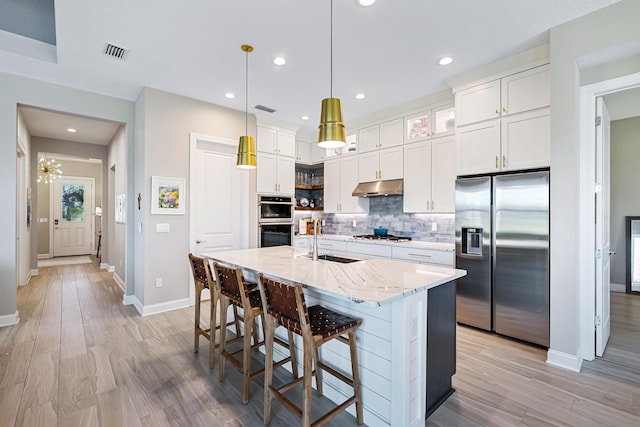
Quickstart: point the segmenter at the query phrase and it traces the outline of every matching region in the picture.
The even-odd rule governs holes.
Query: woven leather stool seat
[[[265,314],[265,342],[266,360],[264,408],[264,423],[269,424],[271,416],[271,400],[275,396],[289,409],[301,417],[303,426],[322,425],[354,402],[356,406],[356,423],[363,424],[362,403],[357,358],[355,330],[362,324],[360,320],[319,305],[307,308],[301,284],[288,284],[260,275],[259,282]],[[303,377],[294,379],[293,381],[278,388],[272,386],[273,371],[271,364],[273,357],[273,344],[275,337],[275,331],[278,326],[283,326],[289,331],[301,335],[303,343]],[[353,388],[355,394],[311,423],[311,377],[315,375],[317,395],[322,395],[322,371],[326,371]],[[334,338],[341,342],[349,345],[351,361],[351,378],[322,362],[319,358],[318,347]],[[303,384],[303,405],[301,409],[283,394],[301,383]],[[315,370],[311,369],[315,364]],[[343,337],[346,333],[348,338]]]
[[[220,314],[221,324],[226,317],[229,305],[241,308],[243,312],[242,318],[244,322],[244,332],[241,336],[239,330],[237,336],[243,340],[243,349],[230,354],[226,349],[226,329],[221,330],[221,347],[219,365],[219,380],[224,381],[224,375],[225,360],[229,360],[235,366],[243,372],[243,403],[248,403],[249,397],[249,381],[264,373],[266,369],[261,369],[255,372],[251,372],[250,365],[251,355],[251,349],[257,350],[259,346],[264,345],[264,341],[259,341],[255,318],[263,316],[263,307],[260,290],[249,291],[249,283],[245,281],[241,269],[227,266],[215,262],[213,268],[216,278],[216,283],[219,288],[221,309]],[[297,365],[293,338],[293,334],[289,332],[289,342],[287,343],[279,339],[276,340],[280,345],[288,349],[290,353],[288,357],[276,362],[273,366],[280,366],[291,361],[294,377],[297,377]],[[235,357],[238,353],[242,353],[242,361]],[[250,344],[252,335],[254,344]]]

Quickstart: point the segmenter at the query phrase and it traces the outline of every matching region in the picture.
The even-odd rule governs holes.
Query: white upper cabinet
[[[434,108],[405,118],[405,143],[415,142],[436,137],[440,137],[454,134],[455,130],[455,109],[451,105],[439,108]]]
[[[455,151],[455,137],[449,137],[435,140],[406,144],[404,148],[404,184],[403,211],[414,213],[440,213],[455,212],[455,183],[456,176],[455,167],[456,158]]]
[[[456,92],[457,160],[457,174],[462,175],[518,170],[550,166],[550,120],[549,107],[550,103],[549,66],[544,65],[471,87]]]
[[[258,126],[256,146],[257,156],[256,191],[259,193],[293,195],[295,191],[295,168],[296,148],[295,133],[277,128]]]
[[[399,118],[390,121],[384,122],[379,125],[379,148],[383,149],[393,147],[399,146],[403,145],[403,118]]]
[[[342,155],[325,161],[324,166],[324,212],[329,213],[366,213],[369,209],[369,201],[367,198],[353,197],[352,193],[358,183],[358,155]]]
[[[500,80],[496,80],[491,82],[469,88],[456,93],[456,125],[461,126],[490,119],[500,118],[501,102],[501,87]]]
[[[401,179],[403,175],[403,150],[401,146],[362,153],[358,155],[359,182],[369,182],[381,180]]]
[[[257,126],[257,146],[255,150],[266,153],[273,153],[294,158],[296,155],[296,148],[295,133],[285,130],[260,126]]]
[[[371,151],[379,149],[380,141],[380,129],[379,125],[376,125],[365,128],[358,130],[358,152],[364,152]]]

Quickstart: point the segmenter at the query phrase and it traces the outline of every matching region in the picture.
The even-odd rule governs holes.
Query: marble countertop
[[[226,251],[204,252],[201,256],[247,270],[291,283],[300,283],[318,292],[360,303],[379,306],[409,295],[429,289],[466,275],[466,271],[457,269],[395,261],[387,259],[370,259],[349,263],[342,263],[320,260],[314,261],[308,256],[307,251],[287,246]]]
[[[368,239],[357,239],[352,236],[348,235],[318,234],[318,238],[345,241],[349,241],[374,244],[394,246],[408,247],[429,249],[442,251],[453,252],[455,251],[455,244],[453,243],[418,241],[402,241],[398,242],[396,241]],[[298,234],[294,238],[312,238],[312,235],[302,235]]]

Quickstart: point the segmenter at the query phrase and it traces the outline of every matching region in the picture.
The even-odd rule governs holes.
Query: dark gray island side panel
[[[434,411],[454,392],[451,379],[456,371],[456,282],[455,280],[428,290],[427,313],[427,363],[426,374],[427,378],[426,413],[427,418]]]

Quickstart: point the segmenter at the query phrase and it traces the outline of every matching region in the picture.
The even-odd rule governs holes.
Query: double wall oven
[[[258,247],[265,247],[287,245],[291,245],[293,236],[294,212],[294,203],[292,197],[284,196],[276,196],[258,195]]]

